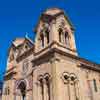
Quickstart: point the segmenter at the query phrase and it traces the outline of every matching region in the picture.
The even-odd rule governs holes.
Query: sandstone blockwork
[[[67,16],[63,10],[56,8],[51,8],[42,13],[39,22],[36,27],[35,30],[36,34],[35,41],[34,43],[29,37],[21,38],[17,38],[13,41],[11,46],[9,49],[8,54],[7,67],[6,72],[4,78],[4,83],[3,87],[2,100],[100,100],[100,65],[89,61],[83,58],[79,57],[77,51],[75,42],[74,31],[75,31],[74,27]]]

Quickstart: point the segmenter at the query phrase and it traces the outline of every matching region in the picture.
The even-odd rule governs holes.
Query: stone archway
[[[21,100],[26,100],[26,86],[25,82],[22,81],[19,85],[18,88],[20,90],[21,96]]]
[[[14,100],[26,100],[26,96],[27,84],[25,80],[19,80],[16,84],[16,94],[15,98],[17,98]]]

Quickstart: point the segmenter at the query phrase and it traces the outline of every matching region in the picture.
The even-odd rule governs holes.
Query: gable
[[[8,61],[11,61],[15,59],[19,56],[23,54],[25,52],[30,49],[34,46],[34,43],[30,40],[26,38],[16,38],[12,43],[12,44],[9,50],[8,57]]]

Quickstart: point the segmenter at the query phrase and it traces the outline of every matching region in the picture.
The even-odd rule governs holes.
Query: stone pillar
[[[56,26],[56,21],[53,21],[51,24],[51,28],[50,32],[51,30],[50,36],[51,34],[50,39],[52,41],[58,41],[59,37],[59,36]]]
[[[45,33],[44,38],[44,45],[47,46],[47,37]]]
[[[75,97],[75,92],[74,83],[72,81],[70,84],[70,100],[76,100]]]
[[[89,95],[88,93],[89,100],[93,100],[93,96],[92,87],[91,80],[87,80],[88,87]]]
[[[49,100],[48,87],[46,79],[43,80],[43,84],[44,96],[44,100]]]
[[[70,85],[68,80],[67,88],[68,100],[70,100]]]
[[[72,31],[69,31],[70,37],[69,39],[71,48],[72,50],[76,50],[75,39],[74,40],[74,35]]]
[[[64,33],[61,33],[61,43],[65,44],[64,43]]]
[[[34,81],[33,82],[33,100],[37,100],[38,94],[38,82]]]
[[[51,62],[51,68],[52,72],[51,70],[52,77],[51,88],[52,86],[51,91],[51,99],[54,100],[59,100],[58,96],[59,94],[57,88],[58,88],[58,84],[57,81],[58,83],[57,79],[58,81],[57,76],[57,69],[56,71],[58,60],[56,58],[52,58],[54,59],[51,59],[50,64]]]
[[[38,99],[38,100],[42,100],[42,95],[43,97],[42,90],[42,85],[40,81],[38,83],[38,91],[37,89],[38,93],[38,97],[37,95]]]
[[[70,100],[70,88],[68,83],[67,83],[65,84],[64,85],[64,92],[63,90],[64,94],[64,98],[63,96],[64,100]]]
[[[18,89],[15,94],[15,98],[17,99],[14,100],[21,100],[21,97],[20,90]]]
[[[80,99],[79,88],[79,84],[77,80],[74,85],[75,91],[76,100],[80,100],[81,98]]]
[[[11,83],[10,92],[10,100],[14,100],[16,88],[15,84],[16,80],[14,79],[12,79],[10,85]]]
[[[3,95],[2,100],[9,100],[7,98],[9,97],[7,95]]]

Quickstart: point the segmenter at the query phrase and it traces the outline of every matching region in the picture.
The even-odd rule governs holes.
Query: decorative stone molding
[[[70,76],[69,78],[70,74],[68,72],[64,72],[62,75],[62,77],[61,77],[64,83],[64,84],[68,84],[69,82],[69,80]]]
[[[69,83],[73,85],[74,84],[77,82],[78,82],[78,80],[75,74],[73,73],[64,72],[62,75],[62,77],[61,77],[64,83],[64,84],[68,84]]]

